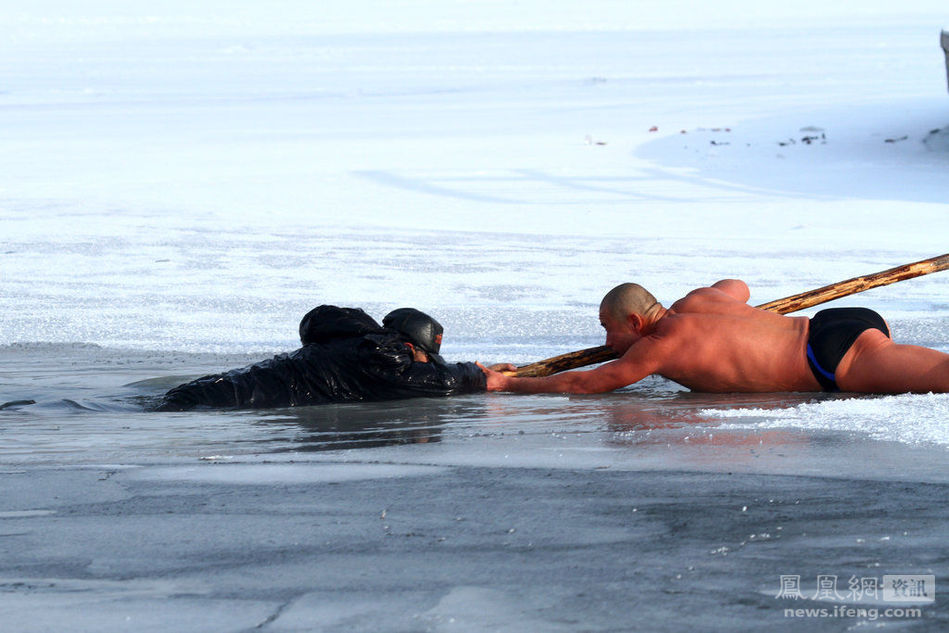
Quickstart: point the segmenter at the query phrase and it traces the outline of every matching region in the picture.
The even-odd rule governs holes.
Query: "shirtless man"
[[[741,280],[722,280],[709,287],[696,289],[666,309],[650,293],[637,284],[623,284],[608,292],[600,306],[600,321],[606,331],[606,344],[622,357],[590,371],[573,371],[541,378],[519,378],[486,369],[488,391],[594,393],[613,391],[656,373],[693,390],[707,392],[847,391],[872,393],[949,392],[949,354],[922,347],[893,343],[886,322],[876,313],[863,308],[830,309],[819,312],[813,319],[783,316],[748,306],[749,287]]]

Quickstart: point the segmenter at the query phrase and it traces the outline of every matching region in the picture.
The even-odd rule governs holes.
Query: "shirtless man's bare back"
[[[747,305],[750,294],[747,285],[739,280],[722,280],[709,287],[696,289],[666,309],[637,284],[622,284],[607,294],[600,306],[600,320],[607,333],[606,344],[622,357],[590,371],[574,371],[541,378],[516,378],[486,369],[488,391],[594,393],[610,391],[636,382],[652,374],[659,374],[693,390],[707,392],[845,391],[874,393],[949,392],[949,354],[922,347],[896,344],[890,339],[888,325],[874,312],[859,308],[827,310],[812,318],[783,316]]]

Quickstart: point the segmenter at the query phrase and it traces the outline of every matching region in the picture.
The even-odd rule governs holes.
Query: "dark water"
[[[514,466],[542,463],[574,467],[698,468],[719,471],[736,468],[764,472],[822,472],[832,459],[838,470],[845,465],[850,476],[944,480],[945,448],[937,444],[914,445],[873,439],[848,427],[816,430],[791,417],[783,426],[755,416],[813,403],[839,404],[842,414],[860,405],[885,413],[896,406],[880,399],[821,394],[694,394],[657,377],[618,392],[592,396],[484,394],[444,399],[418,399],[381,403],[359,403],[267,410],[197,411],[174,414],[146,412],[147,407],[172,386],[201,375],[247,364],[266,355],[200,354],[121,350],[83,344],[31,344],[0,347],[0,457],[8,461],[71,462],[184,459],[363,449],[376,450],[415,444],[440,444],[439,449],[428,451],[430,459],[496,462],[500,453]],[[709,415],[710,411],[748,410],[750,415],[738,425]],[[867,453],[884,456],[875,465],[894,463],[913,455],[906,465],[891,472],[868,466]],[[928,404],[911,402],[910,413]]]

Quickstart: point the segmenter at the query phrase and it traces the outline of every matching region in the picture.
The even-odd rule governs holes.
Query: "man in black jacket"
[[[204,377],[169,390],[155,409],[159,411],[181,411],[199,407],[228,408],[271,408],[357,401],[375,401],[422,397],[434,397],[482,392],[486,391],[486,377],[475,363],[445,363],[439,355],[443,327],[428,315],[411,308],[400,308],[386,316],[381,327],[361,309],[322,305],[309,312],[300,323],[301,349],[243,368]],[[497,369],[511,369],[507,364]]]

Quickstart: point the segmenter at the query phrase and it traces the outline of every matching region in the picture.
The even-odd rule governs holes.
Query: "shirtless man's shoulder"
[[[695,337],[700,336],[709,329],[721,327],[718,321],[755,310],[734,295],[713,286],[695,289],[671,305],[662,318],[657,321],[650,335],[641,340],[654,353],[661,350],[665,354],[677,354],[682,346],[695,346]]]
[[[790,317],[756,308],[748,304],[749,293],[747,285],[739,280],[723,280],[709,287],[698,288],[673,304],[669,311],[670,315],[691,316],[697,320],[692,325],[701,324],[715,329],[733,327],[746,328],[750,326],[767,328],[800,330],[807,321],[807,317]],[[714,317],[727,317],[722,319],[702,319],[703,316]]]
[[[670,306],[670,311],[678,313],[708,313],[739,312],[750,307],[746,303],[749,296],[747,285],[738,280],[723,280],[709,287],[703,287],[693,290]]]

